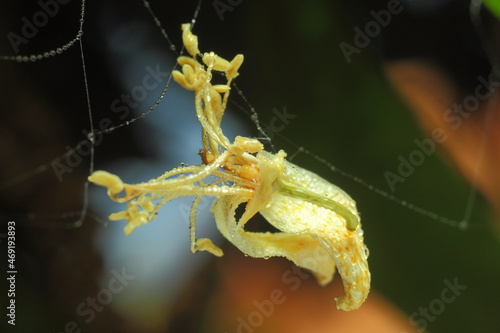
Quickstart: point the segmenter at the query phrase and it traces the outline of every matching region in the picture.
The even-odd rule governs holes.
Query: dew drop
[[[468,222],[464,220],[458,223],[458,227],[459,229],[464,231],[465,230],[468,228]]]

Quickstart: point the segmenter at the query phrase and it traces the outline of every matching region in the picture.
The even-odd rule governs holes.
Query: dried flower
[[[180,196],[195,196],[190,213],[191,251],[207,251],[220,257],[224,252],[209,239],[196,239],[195,233],[197,208],[203,196],[212,196],[216,198],[211,210],[219,230],[228,240],[249,256],[267,258],[274,256],[284,256],[299,266],[311,270],[321,285],[330,282],[337,268],[343,280],[345,295],[336,299],[338,308],[345,310],[357,309],[367,297],[370,287],[370,274],[367,263],[368,251],[363,242],[363,233],[354,201],[342,190],[315,174],[285,160],[286,154],[283,150],[274,155],[264,150],[262,143],[255,139],[237,136],[232,144],[221,130],[220,123],[227,104],[231,82],[238,74],[238,70],[243,61],[243,55],[238,55],[230,62],[210,52],[200,56],[196,36],[191,33],[189,24],[182,24],[183,42],[191,57],[180,56],[177,61],[182,67],[182,72],[174,71],[173,76],[176,82],[195,93],[195,109],[203,131],[203,148],[200,153],[204,164],[193,166],[181,166],[147,182],[133,185],[123,183],[119,177],[104,171],[97,171],[88,177],[90,181],[107,188],[109,197],[119,203],[128,202],[125,211],[109,215],[110,220],[127,220],[125,234],[129,235],[136,228],[153,220],[161,206]],[[256,213],[260,213],[272,225],[281,231],[277,233],[246,232],[245,225]],[[222,85],[211,85],[211,79],[213,70],[224,72],[228,83]],[[236,210],[242,203],[246,206],[241,218],[236,219]],[[199,54],[203,64],[196,59]]]

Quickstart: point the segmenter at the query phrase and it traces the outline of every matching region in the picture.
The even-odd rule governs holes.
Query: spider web
[[[95,23],[87,7],[90,3],[83,0],[78,6],[74,2],[67,6],[78,7],[78,12],[73,7],[73,12],[63,14],[66,18],[71,17],[72,25],[66,28],[71,31],[72,37],[54,45],[47,45],[45,38],[42,51],[29,53],[25,55],[8,55],[0,56],[4,66],[15,66],[17,70],[26,67],[44,66],[44,62],[49,61],[57,69],[57,59],[68,57],[79,72],[80,86],[74,87],[83,105],[78,108],[81,121],[78,128],[73,127],[69,128],[70,132],[82,133],[77,142],[64,142],[46,162],[30,166],[26,171],[18,172],[11,171],[0,184],[0,190],[4,193],[22,191],[25,185],[36,183],[38,176],[53,172],[53,182],[42,186],[64,187],[68,179],[80,170],[79,176],[89,176],[108,152],[115,158],[120,158],[119,154],[128,154],[127,149],[117,149],[119,153],[110,153],[111,148],[105,147],[107,140],[123,140],[123,145],[138,149],[132,141],[143,140],[149,144],[152,140],[144,139],[132,129],[137,127],[147,131],[151,125],[141,125],[169,99],[169,92],[174,89],[169,74],[164,84],[152,92],[148,92],[148,98],[137,108],[123,119],[115,114],[111,126],[99,126],[102,119],[112,116],[101,115],[96,110],[108,107],[102,101],[95,97],[96,91],[93,86],[103,87],[97,82],[95,75],[88,75],[95,64],[89,60],[87,43],[94,43],[86,39],[89,22]],[[357,176],[355,171],[348,172],[332,163],[333,157],[324,157],[316,151],[323,149],[297,144],[281,131],[269,132],[269,122],[259,120],[265,111],[254,109],[253,94],[246,88],[240,88],[240,80],[244,80],[244,73],[233,87],[234,91],[230,99],[232,108],[249,118],[258,136],[274,151],[282,146],[287,146],[288,159],[298,164],[303,161],[324,171],[323,176],[332,181],[338,175],[343,177],[342,186],[349,194],[351,186],[361,188],[356,191],[374,193],[385,200],[385,206],[392,210],[394,206],[391,201],[404,208],[410,213],[418,216],[417,221],[436,221],[443,225],[450,226],[459,230],[469,230],[475,227],[471,222],[473,208],[477,194],[474,188],[470,187],[465,202],[456,203],[458,207],[464,207],[464,213],[459,209],[455,209],[457,218],[439,214],[433,209],[428,209],[413,202],[420,198],[403,199]],[[80,197],[79,206],[74,209],[48,212],[41,208],[27,214],[8,209],[1,215],[3,220],[14,220],[20,225],[48,228],[74,229],[91,220],[107,225],[106,217],[91,212],[92,195],[87,180],[80,183]],[[165,28],[162,23],[164,14],[153,9],[154,5],[145,0],[142,2],[145,16],[153,23],[156,30],[148,30],[148,34],[159,34],[159,38],[153,38],[153,42],[166,44],[173,60],[184,52],[179,41],[180,29],[176,30]],[[201,0],[188,4],[191,8],[189,12],[194,33],[199,36],[201,45],[212,36],[204,30],[197,30],[197,20],[204,15],[203,9],[208,11],[212,4]],[[150,179],[142,177],[141,170],[135,170],[136,176],[143,181]],[[53,78],[45,75],[42,80],[50,83]],[[155,70],[142,65],[147,73]],[[68,161],[78,161],[74,166],[69,166]],[[253,62],[249,59],[242,67],[244,68]],[[171,73],[176,67],[170,66],[167,72]],[[370,220],[368,215],[362,211],[364,219]],[[476,164],[481,164],[481,151]],[[35,38],[29,42],[31,46],[35,44]],[[213,49],[199,48],[203,51],[210,51]],[[184,160],[177,160],[173,163],[187,162]],[[340,160],[343,156],[338,156],[334,160]],[[65,107],[71,109],[74,103]],[[161,110],[168,113],[173,110]],[[224,15],[231,15],[230,10]],[[171,135],[170,140],[177,140]],[[61,12],[67,8],[60,7]]]
[[[80,150],[86,145],[90,146],[88,174],[94,171],[95,137],[110,134],[123,127],[132,125],[137,121],[146,117],[161,103],[171,83],[172,77],[168,77],[167,81],[155,102],[139,115],[121,123],[102,130],[95,128],[86,69],[84,47],[81,36],[84,32],[85,8],[85,1],[82,1],[81,6],[79,25],[75,37],[68,42],[44,52],[25,55],[6,55],[0,56],[0,60],[24,63],[36,62],[52,57],[61,56],[71,47],[80,49],[82,72],[88,117],[88,135],[69,149],[49,162],[38,166],[30,170],[10,177],[0,184],[0,190],[6,190],[20,183],[27,181],[41,173],[50,172],[62,173],[67,172],[67,166],[61,164],[67,159],[80,154]],[[288,139],[279,133],[275,133],[296,150],[288,159],[292,160],[299,154],[304,154],[324,165],[332,172],[338,173],[369,190],[410,210],[429,219],[435,220],[447,225],[465,230],[469,227],[472,208],[477,194],[474,187],[471,187],[463,218],[458,220],[441,215],[431,210],[424,208],[381,189],[358,177],[337,167],[312,151]],[[21,220],[74,220],[68,223],[57,223],[43,222],[46,226],[71,228],[80,227],[88,212],[88,181],[83,184],[83,195],[82,208],[77,211],[29,214],[23,217],[14,213],[4,214],[5,218],[15,217]],[[249,115],[262,139],[275,151],[272,141],[260,123],[257,111],[252,106],[242,90],[235,84],[233,87],[241,99],[241,104],[235,101],[231,102],[245,113]],[[183,54],[183,47],[177,52],[178,47],[171,41],[161,22],[152,9],[148,1],[143,1],[144,6],[171,50],[176,57]],[[201,0],[196,7],[191,23],[195,25],[201,6]],[[103,222],[100,217],[93,215],[93,219]],[[481,164],[481,156],[479,156],[476,165]]]

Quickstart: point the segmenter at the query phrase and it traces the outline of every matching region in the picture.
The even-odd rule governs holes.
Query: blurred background
[[[225,249],[223,258],[189,251],[188,213],[193,198],[181,198],[164,207],[156,220],[126,237],[123,233],[124,222],[107,222],[108,215],[124,208],[108,199],[103,189],[84,185],[92,162],[85,141],[90,125],[79,43],[56,57],[25,63],[1,60],[0,181],[2,276],[6,275],[6,222],[16,221],[16,326],[8,325],[5,315],[0,324],[4,332],[414,332],[500,332],[500,247],[498,241],[500,202],[500,146],[497,62],[498,21],[486,7],[479,7],[475,25],[471,22],[469,2],[458,0],[422,1],[236,1],[222,0],[194,1],[151,1],[150,5],[168,36],[167,40],[142,2],[103,1],[86,2],[83,48],[94,129],[118,128],[95,138],[94,167],[116,173],[129,183],[146,181],[183,163],[200,164],[201,130],[194,113],[193,95],[172,82],[157,108],[141,117],[159,98],[181,48],[180,23],[190,22],[199,9],[194,30],[202,52],[213,51],[228,59],[241,52],[246,56],[236,83],[244,98],[233,92],[222,128],[230,139],[237,135],[262,137],[251,117],[251,107],[256,109],[260,124],[273,143],[265,142],[269,151],[284,149],[293,162],[320,175],[342,188],[356,200],[362,219],[372,276],[372,293],[360,310],[348,313],[336,310],[333,298],[343,293],[339,275],[328,287],[320,287],[308,273],[277,257],[267,260],[247,258],[220,237],[210,212],[210,198],[201,203],[198,219],[198,237],[209,237]],[[81,2],[48,1],[0,3],[0,55],[39,54],[63,45],[77,34]],[[436,219],[407,208],[403,202],[427,209]],[[256,217],[255,228],[266,231],[266,222]],[[5,276],[0,281],[1,294],[9,290]],[[83,146],[77,153],[65,154],[79,143]]]

